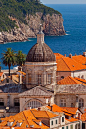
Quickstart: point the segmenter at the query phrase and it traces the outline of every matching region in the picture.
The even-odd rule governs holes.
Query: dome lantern
[[[42,31],[42,24],[40,24],[40,30],[37,35],[37,43],[42,44],[44,43],[44,33]]]

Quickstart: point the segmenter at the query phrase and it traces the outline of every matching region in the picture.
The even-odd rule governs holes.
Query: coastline
[[[18,41],[17,40],[15,41],[10,42],[6,42],[0,43],[1,44],[5,44],[18,42],[24,42],[29,41],[28,37],[27,40],[24,40],[20,41],[22,40]]]

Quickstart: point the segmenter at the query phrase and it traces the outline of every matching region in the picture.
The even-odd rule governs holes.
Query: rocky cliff
[[[11,31],[5,32],[0,32],[0,43],[10,42],[23,41],[28,40],[29,37],[36,37],[37,34],[39,30],[40,24],[40,22],[43,26],[43,31],[45,35],[50,35],[48,36],[54,35],[52,36],[57,35],[65,35],[64,27],[63,26],[63,22],[62,15],[60,14],[55,14],[49,15],[51,14],[43,15],[43,13],[37,13],[34,15],[29,15],[29,16],[27,15],[26,17],[27,25],[23,23],[20,23],[20,21],[12,17],[8,17],[12,20],[15,20],[16,21],[16,25],[19,27],[14,27],[14,29],[9,30]]]

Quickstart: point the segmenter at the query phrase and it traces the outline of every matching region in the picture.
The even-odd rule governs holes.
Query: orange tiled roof
[[[39,111],[33,110],[31,111],[37,119],[39,117],[46,118],[50,118],[58,116],[57,115],[47,111]]]
[[[53,104],[52,107],[52,111],[55,112],[63,112],[62,108],[60,107],[55,104]],[[48,107],[51,111],[51,106],[47,106],[47,109]]]
[[[78,109],[79,108],[66,107],[60,107],[55,104],[53,104],[52,107],[52,111],[55,112],[64,112],[64,114],[67,113],[68,113],[68,116],[71,114],[76,114],[76,112]],[[47,108],[51,109],[51,106],[47,106]],[[66,114],[66,115],[67,115],[67,114]]]
[[[71,119],[68,119],[64,118],[67,120],[71,122],[77,121],[79,120],[71,117]]]
[[[83,65],[85,65],[86,63],[86,57],[85,57],[82,55],[78,55],[76,56],[72,56],[72,58]]]
[[[0,129],[10,129],[10,127],[0,127]]]
[[[77,108],[73,107],[75,108],[71,107],[62,107],[63,109],[67,109],[65,110],[72,114],[76,114],[76,111],[79,109]]]
[[[74,71],[79,70],[86,69],[86,57],[85,57],[81,55],[76,56],[72,56],[72,58],[62,56],[58,56],[58,53],[55,53],[56,56],[57,54],[56,59],[57,67],[57,71]]]
[[[0,76],[4,75],[3,74],[3,72],[0,72]]]
[[[17,124],[17,122],[22,122],[21,127],[22,128],[24,128],[25,129],[27,124],[28,128],[30,128],[32,124],[33,125],[35,126],[33,127],[39,129],[40,127],[40,125],[36,123],[42,121],[41,120],[39,121],[37,118],[41,117],[44,118],[50,118],[58,116],[57,115],[53,113],[47,111],[43,111],[31,110],[26,110],[24,111],[23,111],[19,113],[14,116],[7,117],[3,119],[0,119],[4,121],[0,123],[0,127],[6,127],[7,125],[8,120],[10,122],[14,122],[12,126],[13,127],[15,127]],[[43,129],[47,129],[50,128],[42,123],[41,128]]]
[[[60,59],[60,58],[64,57],[64,56],[58,53],[54,53],[55,57],[56,55],[56,60]]]
[[[85,80],[77,77],[73,78],[79,81],[83,84],[86,84],[86,80]]]
[[[71,114],[65,113],[65,115],[70,116],[71,116]]]
[[[57,84],[62,85],[75,84],[83,84],[81,82],[70,76],[68,76],[63,79],[57,82]]]
[[[82,121],[86,121],[86,111],[83,115],[82,113],[81,119]]]

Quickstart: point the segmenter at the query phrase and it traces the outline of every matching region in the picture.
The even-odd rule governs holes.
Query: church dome
[[[36,43],[30,50],[27,56],[26,61],[29,62],[42,62],[55,61],[55,56],[53,52],[48,45],[44,43],[42,44]]]
[[[53,52],[50,48],[45,42],[44,44],[44,32],[43,34],[42,30],[40,26],[40,30],[38,34],[37,35],[37,42],[30,50],[27,56],[26,61],[29,62],[43,62],[56,61],[55,56]]]

